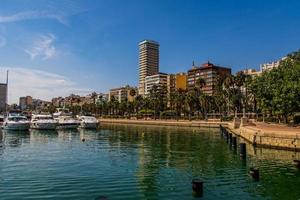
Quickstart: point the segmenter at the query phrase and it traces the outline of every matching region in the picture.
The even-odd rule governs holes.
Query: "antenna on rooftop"
[[[210,61],[209,63],[210,58],[208,56],[207,58],[207,62],[209,65]]]

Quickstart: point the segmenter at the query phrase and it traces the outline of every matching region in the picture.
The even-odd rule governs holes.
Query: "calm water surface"
[[[192,196],[191,183],[192,178],[200,178],[204,180],[204,199],[292,199],[300,199],[300,171],[295,168],[292,161],[300,158],[298,153],[292,152],[254,148],[248,145],[248,156],[247,161],[241,160],[236,152],[227,145],[220,135],[217,129],[196,129],[144,126],[103,125],[101,130],[93,131],[88,130],[48,132],[43,131],[17,132],[0,132],[0,200],[18,199],[94,199],[101,196],[105,196],[109,199],[196,199]],[[254,181],[246,174],[250,166],[260,167],[261,179],[258,183]],[[81,142],[84,137],[86,142]]]

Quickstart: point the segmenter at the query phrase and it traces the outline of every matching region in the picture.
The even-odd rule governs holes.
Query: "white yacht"
[[[32,129],[49,130],[55,130],[57,126],[58,122],[55,120],[54,120],[52,116],[48,114],[33,114],[31,120],[31,127]]]
[[[30,126],[30,122],[25,116],[20,113],[9,113],[7,117],[5,119],[3,123],[3,129],[8,130],[18,130],[20,131],[29,130]]]
[[[54,119],[57,120],[58,123],[57,128],[60,129],[75,129],[79,127],[80,123],[80,121],[72,117],[72,113],[67,109],[63,108],[58,108],[56,112],[53,115]]]
[[[80,123],[80,121],[70,116],[59,116],[57,119],[58,124],[57,128],[60,129],[75,129],[79,127]]]
[[[64,108],[57,108],[55,113],[53,113],[53,118],[56,119],[61,116],[72,116],[72,113],[68,110],[70,109]]]
[[[99,123],[97,119],[95,117],[91,116],[78,116],[79,122],[80,120],[80,126],[78,127],[82,128],[91,129],[95,129],[97,128]]]

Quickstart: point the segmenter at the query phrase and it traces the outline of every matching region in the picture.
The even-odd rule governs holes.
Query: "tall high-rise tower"
[[[145,78],[146,76],[150,76],[158,73],[159,71],[159,43],[154,41],[148,40],[144,40],[139,43],[139,90],[139,94],[143,96],[145,95]]]
[[[6,83],[0,83],[0,113],[6,111],[7,102],[8,90],[8,72],[7,70],[6,77]]]

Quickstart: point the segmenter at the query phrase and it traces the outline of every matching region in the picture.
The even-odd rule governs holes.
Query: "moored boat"
[[[72,117],[72,112],[69,111],[69,109],[63,108],[57,108],[56,112],[53,115],[54,119],[58,122],[57,129],[75,129],[79,127],[80,123],[80,121]]]
[[[54,120],[52,116],[48,114],[33,114],[32,116],[31,123],[31,127],[32,129],[49,130],[55,130],[57,126],[58,122],[55,120]]]
[[[80,123],[80,121],[71,117],[72,116],[60,116],[57,118],[58,126],[57,124],[57,129],[77,129],[79,127]]]
[[[80,122],[80,126],[79,126],[80,128],[91,129],[96,129],[98,127],[99,123],[97,119],[95,117],[91,116],[78,116],[78,118]]]
[[[30,122],[25,116],[20,113],[9,113],[7,117],[5,119],[3,123],[3,129],[8,130],[24,131],[29,130],[30,126]]]

